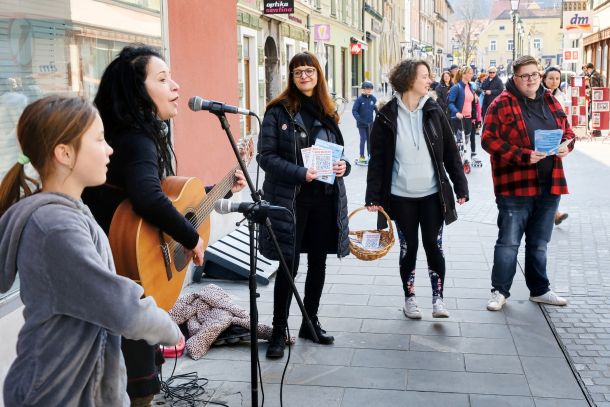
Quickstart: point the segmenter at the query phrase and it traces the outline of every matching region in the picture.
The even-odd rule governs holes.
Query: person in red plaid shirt
[[[541,84],[541,78],[536,59],[530,56],[521,56],[514,62],[514,76],[507,81],[505,90],[492,102],[485,117],[482,147],[490,154],[495,195],[499,212],[497,222],[499,230],[494,252],[494,262],[492,272],[492,294],[487,306],[490,311],[500,310],[510,295],[510,290],[516,270],[518,249],[525,233],[525,277],[531,301],[554,305],[566,305],[568,301],[551,290],[546,271],[546,253],[553,229],[554,217],[562,194],[568,194],[568,189],[561,161],[573,148],[573,143],[560,147],[556,155],[549,155],[533,150],[536,130],[563,130],[562,142],[575,137],[560,103]]]

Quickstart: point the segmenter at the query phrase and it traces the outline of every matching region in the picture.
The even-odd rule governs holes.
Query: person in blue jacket
[[[377,112],[376,104],[377,100],[372,94],[374,86],[372,82],[368,81],[364,81],[361,86],[362,93],[355,101],[351,112],[356,120],[360,136],[360,142],[359,152],[360,154],[359,161],[362,165],[368,163],[370,139],[370,133],[374,118],[374,112]],[[364,147],[366,143],[367,155],[364,155]]]
[[[463,130],[465,141],[470,139],[472,157],[476,156],[475,149],[475,133],[473,130],[472,121],[477,115],[477,104],[475,90],[471,84],[473,75],[473,71],[471,67],[464,67],[459,70],[454,79],[454,84],[449,91],[448,96],[448,106],[450,114],[451,124],[454,134],[459,130]]]

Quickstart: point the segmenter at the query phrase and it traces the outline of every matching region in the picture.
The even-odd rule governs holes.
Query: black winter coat
[[[281,206],[289,210],[290,214],[283,211],[271,210],[268,215],[283,254],[287,258],[291,258],[294,249],[296,220],[294,215],[296,199],[302,184],[306,183],[307,170],[302,164],[300,149],[307,147],[307,131],[300,114],[292,116],[284,105],[275,105],[267,110],[264,117],[258,147],[257,161],[265,172],[265,179],[263,183],[263,198],[273,205]],[[327,252],[335,253],[340,257],[348,256],[349,252],[347,197],[343,177],[337,177],[333,185],[327,185],[333,189],[336,202],[338,236],[336,249]],[[262,228],[259,234],[259,249],[264,256],[273,260],[278,260],[278,255],[266,228]],[[344,145],[342,135],[332,133],[315,120],[312,130],[317,138]],[[302,241],[301,253],[306,252],[310,242]],[[346,168],[344,177],[348,175],[351,167],[346,159]]]
[[[482,113],[482,118],[483,120],[487,110],[495,98],[500,95],[504,89],[504,85],[499,77],[496,75],[493,79],[489,77],[482,82],[481,86],[481,90],[484,91],[490,90],[491,94],[489,95],[485,94],[483,98]]]
[[[439,105],[433,99],[428,99],[423,107],[423,125],[424,139],[433,162],[440,193],[440,197],[444,220],[447,225],[457,220],[454,192],[448,178],[447,173],[451,179],[458,198],[468,198],[468,186],[451,128]],[[391,192],[392,173],[396,151],[398,105],[395,97],[382,108],[373,125],[371,136],[371,156],[368,167],[366,197],[366,206],[379,205],[388,211]],[[380,214],[378,224],[379,228],[386,228],[385,218]],[[390,218],[394,218],[392,213],[388,212]]]
[[[445,114],[446,114],[448,118],[449,116],[448,100],[447,99],[450,86],[448,86],[443,83],[439,83],[435,89],[437,96],[436,102],[438,103]]]

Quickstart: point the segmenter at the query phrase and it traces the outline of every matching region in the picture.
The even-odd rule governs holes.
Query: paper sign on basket
[[[372,232],[364,232],[362,236],[362,247],[366,249],[376,250],[379,249],[380,237],[380,233]]]

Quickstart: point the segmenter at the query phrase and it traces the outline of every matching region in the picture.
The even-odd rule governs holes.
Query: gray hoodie
[[[149,297],[141,299],[143,291],[140,286],[126,278],[116,275],[108,239],[84,204],[67,196],[53,193],[39,193],[17,202],[0,219],[0,293],[11,288],[18,270],[20,279],[20,294],[24,307],[25,323],[19,334],[17,345],[17,357],[11,366],[4,384],[4,401],[6,406],[129,406],[129,399],[126,392],[126,372],[120,346],[121,336],[137,340],[142,339],[151,344],[174,345],[178,340],[181,332],[165,311],[157,307],[153,299]]]
[[[430,96],[425,95],[421,98],[416,108],[412,113],[404,104],[399,93],[396,94],[398,107],[396,145],[396,152],[393,165],[391,189],[391,195],[413,198],[424,197],[436,193],[438,189],[434,165],[424,138],[423,129],[423,107]]]

